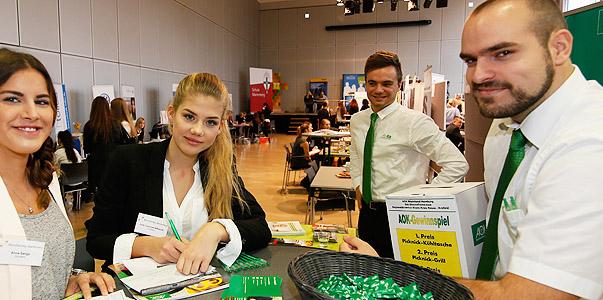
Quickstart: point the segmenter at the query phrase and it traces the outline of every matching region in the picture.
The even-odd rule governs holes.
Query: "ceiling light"
[[[349,15],[353,15],[354,13],[354,2],[351,0],[346,0],[344,6],[344,15],[348,16]]]
[[[419,9],[419,7],[418,0],[410,0],[408,3],[408,11],[418,11]]]
[[[304,13],[304,17],[305,19],[309,19],[310,18],[310,14],[308,13]]]
[[[448,0],[436,0],[436,7],[439,8],[447,7],[448,5]]]
[[[468,7],[470,7],[470,8],[474,7],[474,2],[470,1],[469,3],[468,1]]]
[[[337,0],[337,4],[335,5],[340,6],[344,6],[344,0]]]
[[[362,12],[365,13],[370,13],[374,12],[375,6],[374,0],[363,0],[363,4],[362,2],[363,7]]]
[[[384,3],[384,0],[377,0],[377,3]]]

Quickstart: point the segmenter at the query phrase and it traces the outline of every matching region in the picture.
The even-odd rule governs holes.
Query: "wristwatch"
[[[81,274],[87,273],[87,271],[82,269],[72,268],[71,273],[72,276],[77,276]]]

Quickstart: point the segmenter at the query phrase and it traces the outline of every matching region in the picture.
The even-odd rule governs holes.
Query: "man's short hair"
[[[389,66],[393,66],[396,70],[398,83],[402,82],[402,75],[401,64],[397,54],[387,51],[377,51],[377,52],[368,57],[365,65],[364,72],[365,78],[369,72],[378,69],[384,68]]]
[[[520,1],[514,0],[488,0],[477,7],[473,12],[471,16],[478,15],[487,8],[495,5],[499,3],[510,2],[523,2],[530,13],[531,18],[529,28],[535,35],[542,47],[546,48],[550,37],[552,33],[558,30],[568,28],[566,21],[562,14],[561,10],[555,0],[524,0]]]

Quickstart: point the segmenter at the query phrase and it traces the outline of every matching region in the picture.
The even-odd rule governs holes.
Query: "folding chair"
[[[281,190],[283,194],[287,194],[287,188],[289,184],[291,171],[292,172],[296,172],[294,174],[294,183],[297,176],[297,171],[302,171],[306,168],[292,168],[291,166],[291,162],[294,157],[292,154],[292,145],[290,142],[289,144],[285,144],[284,147],[286,151],[286,157],[284,170],[282,188]],[[299,156],[294,156],[297,157]]]
[[[69,193],[75,193],[74,201],[72,209],[74,211],[79,211],[81,207],[81,191],[88,189],[88,166],[86,161],[83,161],[79,163],[67,164],[61,164],[60,168],[62,172],[62,177],[61,175],[60,181],[63,191],[63,199]]]

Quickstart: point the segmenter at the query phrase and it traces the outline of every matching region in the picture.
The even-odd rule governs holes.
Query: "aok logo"
[[[471,226],[473,239],[474,246],[476,246],[483,242],[485,238],[486,234],[486,222],[487,221],[483,220]]]

